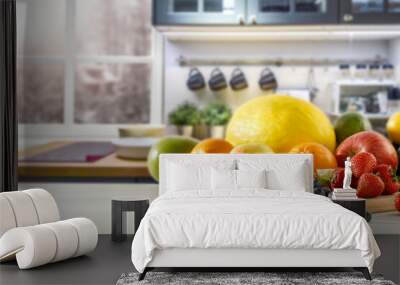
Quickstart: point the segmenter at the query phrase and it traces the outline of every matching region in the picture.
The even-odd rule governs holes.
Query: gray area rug
[[[203,272],[148,272],[144,280],[138,282],[138,273],[131,273],[123,274],[115,285],[157,284],[161,285],[166,284],[176,285],[193,284],[233,285],[238,284],[242,284],[293,285],[301,284],[348,285],[368,284],[379,285],[396,285],[393,282],[385,280],[380,276],[374,276],[372,281],[365,280],[361,273],[355,272],[321,272],[317,273],[309,272],[281,272],[277,273],[271,272],[217,272],[213,273]]]

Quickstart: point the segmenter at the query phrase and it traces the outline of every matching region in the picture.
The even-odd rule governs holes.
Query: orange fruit
[[[193,149],[191,153],[197,154],[210,153],[230,153],[230,152],[233,148],[233,147],[230,143],[223,139],[211,138],[202,141],[197,144]]]
[[[313,154],[314,160],[314,170],[321,169],[335,169],[337,166],[337,162],[335,157],[331,151],[328,148],[321,144],[317,143],[305,143],[297,145],[290,150],[290,153],[303,154],[301,153]]]
[[[390,117],[386,125],[386,129],[388,133],[390,140],[395,143],[400,144],[400,112],[397,112],[390,116]]]
[[[233,148],[231,152],[233,154],[255,154],[270,153],[274,153],[272,149],[268,146],[264,144],[251,143],[249,144],[244,144],[238,145]]]

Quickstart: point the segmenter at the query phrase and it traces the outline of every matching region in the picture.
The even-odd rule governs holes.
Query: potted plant
[[[228,122],[231,117],[232,113],[229,107],[223,104],[217,103],[211,103],[204,109],[203,114],[203,119],[205,124],[209,126],[209,131],[210,137],[217,138],[223,138],[225,133],[225,126]]]
[[[197,107],[193,103],[185,102],[177,107],[176,109],[169,113],[169,122],[177,127],[178,131],[178,134],[186,136],[192,136],[193,132],[194,125],[198,124],[201,119],[201,114]]]

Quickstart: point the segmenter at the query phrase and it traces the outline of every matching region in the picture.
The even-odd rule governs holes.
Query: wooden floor
[[[0,264],[0,285],[18,285],[22,284],[26,285],[59,284],[77,284],[81,285],[88,284],[115,284],[122,273],[131,272],[135,271],[130,258],[131,245],[132,237],[126,241],[119,243],[112,242],[110,235],[99,236],[99,242],[95,251],[88,255],[28,270],[19,270],[16,262],[11,262]],[[400,247],[400,237],[396,235],[382,236],[377,235],[376,238],[383,255],[376,262],[374,272],[380,274],[384,275],[385,279],[391,280],[398,284],[400,275],[398,271]],[[352,269],[334,268],[321,270],[317,268],[297,269],[282,269],[282,271],[347,271]],[[281,271],[275,268],[268,271]],[[186,271],[181,268],[180,271]]]
[[[105,235],[99,236],[99,242],[96,250],[87,256],[84,256],[28,270],[19,270],[17,266],[16,262],[11,262],[0,264],[0,285],[33,284],[37,285],[50,284],[115,284],[122,273],[135,271],[131,261],[130,256],[131,238],[124,242],[116,243],[111,241],[111,236]]]

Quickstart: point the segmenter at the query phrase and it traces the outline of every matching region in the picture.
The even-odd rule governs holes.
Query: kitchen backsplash
[[[351,60],[380,57],[385,58],[395,66],[396,72],[395,78],[399,83],[400,75],[399,69],[400,61],[400,41],[374,41],[358,41],[354,42],[342,41],[299,41],[287,42],[283,41],[265,42],[252,42],[244,43],[234,42],[222,43],[212,42],[208,43],[202,42],[172,42],[166,41],[165,48],[164,104],[164,119],[166,119],[169,112],[178,104],[187,101],[195,102],[201,106],[213,101],[222,101],[234,108],[251,98],[266,93],[259,88],[258,82],[261,72],[266,66],[251,65],[240,66],[249,84],[248,88],[238,91],[234,91],[229,87],[223,91],[215,92],[211,91],[207,85],[202,91],[193,92],[187,88],[186,81],[191,67],[183,67],[178,64],[177,57],[182,56],[189,58],[205,58],[209,59],[230,58],[243,58],[288,59],[347,59]],[[329,67],[313,67],[315,87],[319,90],[314,102],[326,112],[332,111],[333,106],[332,91],[332,84],[341,78],[338,65]],[[279,89],[306,89],[310,87],[309,81],[310,71],[310,66],[269,66],[277,78]],[[211,72],[216,66],[197,66],[207,82]],[[229,83],[232,71],[238,66],[219,66]]]

